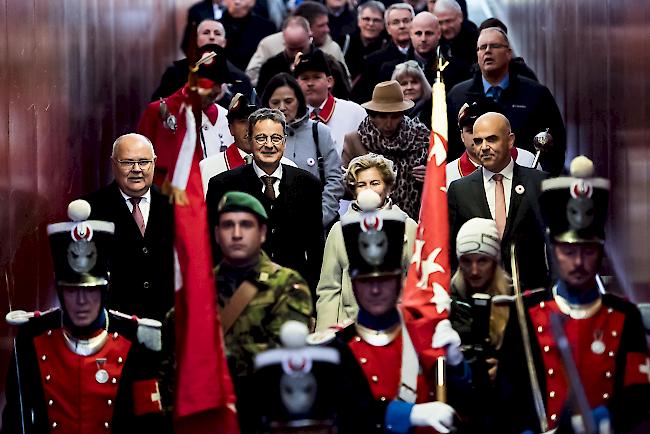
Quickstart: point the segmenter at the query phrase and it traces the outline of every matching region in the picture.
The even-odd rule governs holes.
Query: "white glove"
[[[410,415],[410,421],[412,426],[418,426],[431,427],[440,433],[449,433],[454,427],[454,418],[455,412],[453,408],[447,404],[437,401],[419,404],[415,404],[412,409]]]
[[[448,364],[452,366],[456,366],[462,362],[464,358],[462,353],[460,350],[461,340],[459,334],[451,327],[451,322],[447,319],[438,322],[432,341],[432,348],[441,348],[446,346],[446,356]]]

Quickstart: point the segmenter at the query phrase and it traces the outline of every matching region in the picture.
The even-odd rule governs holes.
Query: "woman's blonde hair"
[[[388,159],[381,155],[373,153],[368,153],[368,154],[356,157],[351,160],[344,175],[344,180],[346,185],[352,194],[354,194],[358,173],[373,167],[378,169],[382,177],[383,181],[386,185],[389,193],[393,189],[396,179],[397,174],[392,160]]]
[[[432,89],[422,69],[417,62],[413,60],[410,60],[396,65],[392,75],[392,80],[400,81],[405,76],[410,76],[419,80],[422,88],[422,95],[420,100],[428,99],[432,93]]]

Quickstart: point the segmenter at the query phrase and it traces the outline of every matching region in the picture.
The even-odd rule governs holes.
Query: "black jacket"
[[[521,281],[524,287],[531,288],[546,286],[548,282],[548,272],[545,255],[545,242],[539,205],[539,198],[542,180],[549,176],[544,172],[520,166],[515,163],[514,167],[509,209],[501,245],[501,256],[505,270],[511,273],[510,252],[510,243],[515,242]],[[492,219],[484,188],[482,168],[469,175],[451,183],[448,190],[449,219],[451,252],[456,252],[456,236],[462,225],[473,217]],[[457,268],[457,255],[451,255],[452,268]],[[517,193],[514,188],[520,184],[523,188],[522,193]]]
[[[388,43],[387,35],[383,33],[375,40],[371,42],[366,46],[362,44],[360,33],[358,30],[349,35],[348,49],[344,54],[346,63],[353,81],[364,71],[364,58],[369,55],[386,47]],[[343,35],[338,42],[343,48],[345,45],[345,35]]]
[[[225,50],[227,58],[237,67],[242,70],[246,69],[251,58],[255,52],[259,43],[263,38],[276,32],[276,27],[272,22],[259,16],[253,12],[242,18],[232,18],[226,10],[220,20],[224,27],[226,32],[227,44]]]
[[[309,172],[283,164],[283,175],[279,185],[280,193],[276,199],[272,201],[264,195],[262,182],[257,176],[251,163],[220,174],[210,179],[206,199],[211,229],[215,227],[218,221],[216,216],[219,202],[224,194],[229,191],[240,191],[248,193],[257,198],[264,206],[268,216],[266,241],[262,247],[272,260],[280,265],[297,271],[308,282],[313,298],[319,278],[324,246],[322,219],[322,197],[320,181]]]
[[[167,67],[161,78],[160,84],[151,97],[151,102],[156,101],[162,98],[167,98],[181,88],[187,83],[189,71],[189,63],[187,58],[174,61],[171,65]],[[229,86],[230,95],[225,96],[227,100],[221,100],[216,103],[224,107],[229,107],[230,98],[237,93],[241,93],[251,100],[253,89],[250,80],[246,74],[229,61],[226,62],[231,79]]]
[[[135,315],[162,321],[165,315],[174,304],[174,264],[173,260],[174,226],[173,210],[166,196],[162,195],[154,186],[151,190],[151,206],[144,237],[141,234],[116,182],[84,197],[90,204],[92,209],[90,219],[104,220],[115,223],[115,234],[109,260],[109,268],[111,276],[108,304],[109,308]]]
[[[564,123],[558,107],[551,93],[548,88],[527,78],[510,73],[509,86],[503,90],[498,104],[502,112],[509,119],[515,138],[515,146],[536,153],[532,140],[535,135],[549,127],[554,140],[553,149],[541,155],[540,162],[544,170],[548,171],[551,175],[556,176],[561,172],[564,166],[566,147],[566,132]],[[447,102],[449,132],[458,132],[457,115],[462,105],[466,102],[470,103],[486,98],[483,89],[482,76],[478,72],[473,79],[467,80],[457,85],[448,93]],[[458,133],[449,133],[449,159],[458,158],[465,150]]]
[[[353,88],[352,93],[352,100],[358,103],[362,104],[371,100],[375,85],[382,81],[381,74],[384,64],[396,62],[401,63],[405,61],[414,59],[414,53],[411,46],[406,54],[402,53],[396,45],[391,41],[386,47],[367,56],[364,61],[364,67],[363,72]]]
[[[476,25],[472,22],[465,19],[462,24],[459,34],[453,40],[448,40],[442,37],[439,43],[442,55],[448,60],[453,60],[457,63],[464,66],[468,71],[477,61],[477,41],[479,33]]]

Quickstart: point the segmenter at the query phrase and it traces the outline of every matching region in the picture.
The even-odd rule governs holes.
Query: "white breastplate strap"
[[[410,336],[402,318],[401,324],[402,328],[402,347],[401,382],[398,395],[399,399],[405,402],[412,403],[416,403],[417,393],[417,377],[420,369],[419,360]]]
[[[108,337],[108,334],[106,330],[102,330],[100,334],[89,339],[77,339],[71,336],[64,330],[63,335],[65,339],[66,346],[74,353],[81,356],[89,356],[95,354],[101,350],[106,342]]]

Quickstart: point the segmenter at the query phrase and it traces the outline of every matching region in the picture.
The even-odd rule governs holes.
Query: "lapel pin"
[[[311,167],[312,166],[314,166],[316,162],[314,158],[308,158],[307,161],[307,165]]]
[[[520,184],[515,187],[515,192],[521,195],[522,194],[525,192],[525,189],[523,185]]]

